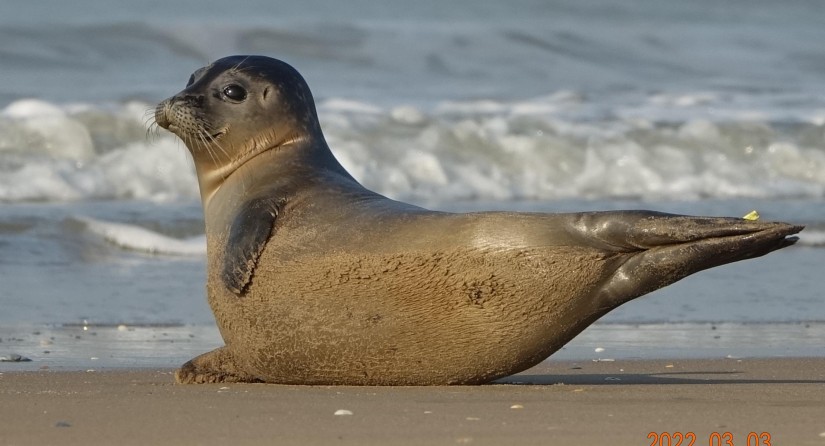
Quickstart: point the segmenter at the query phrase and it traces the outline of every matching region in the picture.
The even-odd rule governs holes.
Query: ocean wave
[[[810,228],[806,228],[804,232],[800,236],[798,244],[803,246],[816,247],[820,248],[825,247],[825,229]]]
[[[195,236],[184,239],[175,238],[132,224],[120,223],[101,220],[83,216],[77,216],[72,218],[83,225],[86,231],[121,249],[156,255],[187,256],[206,256],[206,240],[204,235]]]
[[[345,99],[320,100],[319,111],[324,132],[336,156],[355,177],[372,189],[395,198],[422,201],[542,199],[576,198],[691,199],[743,197],[766,198],[820,198],[825,196],[825,133],[816,113],[787,120],[753,120],[731,113],[703,118],[699,112],[676,118],[692,107],[706,108],[721,102],[715,97],[698,94],[666,98],[659,95],[645,99],[646,114],[626,115],[627,105],[613,106],[591,101],[576,92],[562,92],[545,97],[517,102],[487,101],[445,102],[429,109],[406,105],[389,107]],[[162,201],[197,198],[198,194],[192,163],[183,144],[163,130],[149,132],[152,105],[136,102],[105,106],[84,104],[60,105],[34,100],[20,100],[0,111],[0,200],[9,202],[102,199],[134,199]]]
[[[147,104],[130,103],[110,109],[83,105],[60,106],[37,100],[23,100],[12,103],[0,113],[0,201],[63,201],[93,199],[142,199],[160,201],[197,196],[197,186],[191,162],[183,145],[171,138],[153,137],[147,130]]]

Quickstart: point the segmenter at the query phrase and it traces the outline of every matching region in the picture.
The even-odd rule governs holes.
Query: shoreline
[[[596,322],[544,362],[600,360],[752,358],[787,358],[798,357],[825,358],[825,322],[751,323],[653,323],[623,324]],[[190,325],[178,324],[152,325],[96,324],[30,325],[0,326],[0,356],[19,355],[32,360],[28,362],[0,362],[0,372],[50,370],[69,371],[148,368],[175,368],[194,357],[223,345],[218,328],[213,324]]]
[[[769,434],[772,444],[825,445],[825,357],[808,358],[724,359],[691,359],[546,361],[531,369],[488,385],[447,387],[344,387],[253,384],[175,385],[172,369],[125,369],[101,371],[6,371],[0,374],[0,421],[0,443],[9,445],[188,444],[323,444],[514,444],[647,445],[656,440],[651,435],[670,435],[694,433],[696,445],[711,445],[711,436],[730,434],[734,445],[748,445],[748,435]]]

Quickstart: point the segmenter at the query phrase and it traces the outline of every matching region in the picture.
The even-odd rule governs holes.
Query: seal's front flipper
[[[175,374],[176,383],[185,384],[217,383],[230,382],[263,382],[263,381],[241,370],[235,363],[234,359],[226,347],[222,347],[199,356],[185,363]]]
[[[279,212],[279,205],[271,200],[253,200],[244,204],[237,214],[231,225],[224,254],[222,276],[222,281],[229,290],[240,296],[245,292],[251,280],[258,260],[273,230],[274,225]]]

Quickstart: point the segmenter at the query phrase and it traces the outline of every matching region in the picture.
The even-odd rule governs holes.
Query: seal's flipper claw
[[[239,369],[230,353],[225,346],[199,356],[187,362],[179,369],[175,373],[176,382],[180,384],[192,384],[238,382],[263,382],[263,381]]]
[[[238,213],[231,226],[224,254],[222,276],[222,281],[227,288],[237,295],[243,295],[251,280],[258,260],[273,230],[274,224],[279,212],[279,206],[268,200],[253,200],[244,204]]]

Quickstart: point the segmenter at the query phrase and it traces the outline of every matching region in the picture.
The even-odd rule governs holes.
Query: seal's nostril
[[[186,95],[182,98],[188,105],[198,107],[202,107],[204,102],[204,96],[202,95]]]

